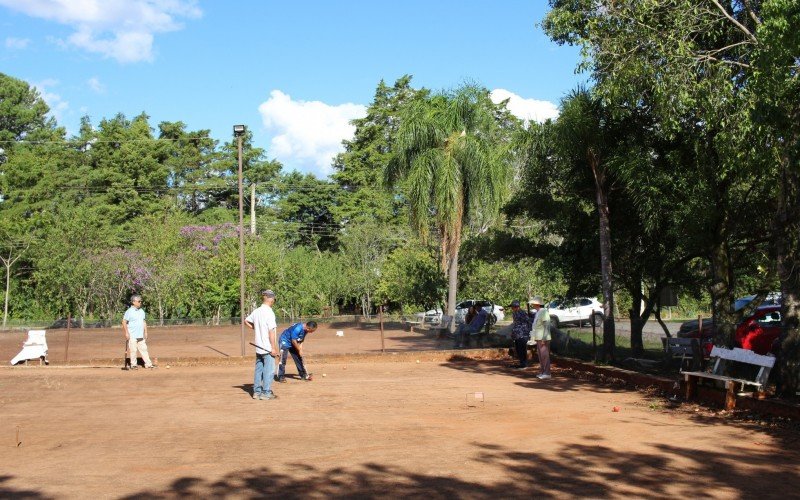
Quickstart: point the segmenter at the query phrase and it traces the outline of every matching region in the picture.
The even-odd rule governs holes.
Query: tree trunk
[[[732,347],[734,339],[736,316],[732,309],[732,305],[734,301],[733,280],[730,263],[730,255],[727,240],[719,231],[716,242],[711,250],[710,260],[712,276],[711,290],[713,322],[715,328],[714,345]]]
[[[638,357],[642,355],[644,350],[643,343],[643,329],[644,323],[642,320],[642,313],[641,306],[643,294],[641,281],[636,280],[639,282],[630,291],[632,299],[632,306],[629,312],[631,328],[630,340],[633,357]]]
[[[610,229],[608,200],[605,185],[605,172],[600,170],[598,161],[594,158],[590,158],[590,165],[594,174],[597,206],[599,217],[599,226],[600,244],[602,289],[604,301],[603,348],[603,360],[612,363],[615,359],[615,332],[612,266]]]
[[[81,329],[85,328],[85,318],[87,314],[88,304],[85,302],[81,305],[80,310],[80,315],[79,326]]]
[[[451,252],[447,267],[448,283],[448,294],[446,314],[453,318],[450,323],[449,328],[451,333],[455,331],[455,312],[457,297],[458,275],[458,266],[459,246],[457,245]]]
[[[3,325],[5,329],[7,321],[8,313],[9,295],[10,291],[11,263],[4,261],[6,272],[5,294],[4,299],[4,306]]]
[[[779,208],[776,220],[777,237],[776,248],[778,269],[782,294],[782,319],[784,330],[778,354],[778,393],[784,396],[795,397],[800,391],[800,184],[800,175],[791,160],[783,159],[782,166],[781,192],[779,198]]]
[[[159,319],[159,325],[163,327],[164,325],[164,315],[163,300],[159,297],[158,301]]]

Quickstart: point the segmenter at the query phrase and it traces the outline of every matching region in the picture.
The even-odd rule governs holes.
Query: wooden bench
[[[407,321],[409,320],[405,321],[405,324],[408,328],[409,332],[414,333],[415,333],[415,328],[419,329],[419,328],[422,323],[421,321]]]
[[[699,339],[693,338],[661,337],[665,358],[665,366],[670,366],[672,360],[680,358],[680,367],[682,371],[686,365],[692,371],[700,371],[704,369],[704,359],[700,344]]]
[[[686,385],[686,400],[692,399],[696,394],[698,381],[702,378],[723,382],[726,392],[725,409],[729,410],[735,407],[737,387],[750,385],[756,388],[754,395],[758,397],[763,395],[770,371],[775,364],[775,357],[756,354],[752,351],[736,348],[731,350],[714,346],[711,353],[711,358],[715,360],[713,368],[710,373],[699,371],[682,372]],[[759,366],[757,373],[753,379],[737,378],[727,375],[732,362],[747,366]]]

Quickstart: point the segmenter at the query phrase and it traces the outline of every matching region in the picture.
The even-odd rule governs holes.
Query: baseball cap
[[[271,298],[275,298],[276,296],[275,292],[270,289],[266,289],[261,292],[261,295],[265,297]]]
[[[513,300],[510,305],[510,307],[520,307],[520,303],[519,300]]]

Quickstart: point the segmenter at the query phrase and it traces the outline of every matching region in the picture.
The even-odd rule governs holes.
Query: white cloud
[[[106,88],[100,81],[97,77],[91,77],[86,82],[90,89],[97,93],[101,94],[105,92]]]
[[[184,26],[176,19],[183,18],[193,19],[200,17],[202,13],[195,0],[0,0],[1,5],[30,16],[49,20],[72,27],[75,31],[62,43],[123,62],[153,61],[153,46],[154,34],[180,30]]]
[[[9,49],[18,50],[23,50],[27,48],[30,43],[30,39],[24,38],[7,37],[5,40],[5,47]]]
[[[353,137],[356,128],[349,123],[353,119],[366,116],[366,106],[349,103],[338,105],[331,105],[318,101],[295,101],[288,95],[278,90],[272,90],[269,99],[258,107],[264,125],[272,136],[269,154],[288,166],[297,166],[304,170],[311,170],[324,177],[332,172],[331,163],[335,155],[343,150],[342,141]]]
[[[549,119],[555,118],[560,114],[557,105],[551,102],[533,99],[527,99],[504,89],[496,89],[490,92],[490,98],[496,104],[508,99],[507,108],[513,115],[523,120],[530,121],[543,122]]]
[[[47,89],[50,87],[54,87],[59,85],[59,81],[54,79],[47,79],[39,82],[31,83],[31,86],[35,87],[43,100],[47,103],[50,108],[50,113],[60,124],[62,121],[63,115],[69,107],[69,102],[62,99],[60,95]]]

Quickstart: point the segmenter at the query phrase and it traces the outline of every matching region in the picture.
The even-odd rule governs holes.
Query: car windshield
[[[744,297],[737,299],[734,303],[734,311],[738,311],[742,309],[755,299],[756,295],[751,295],[749,296]]]

